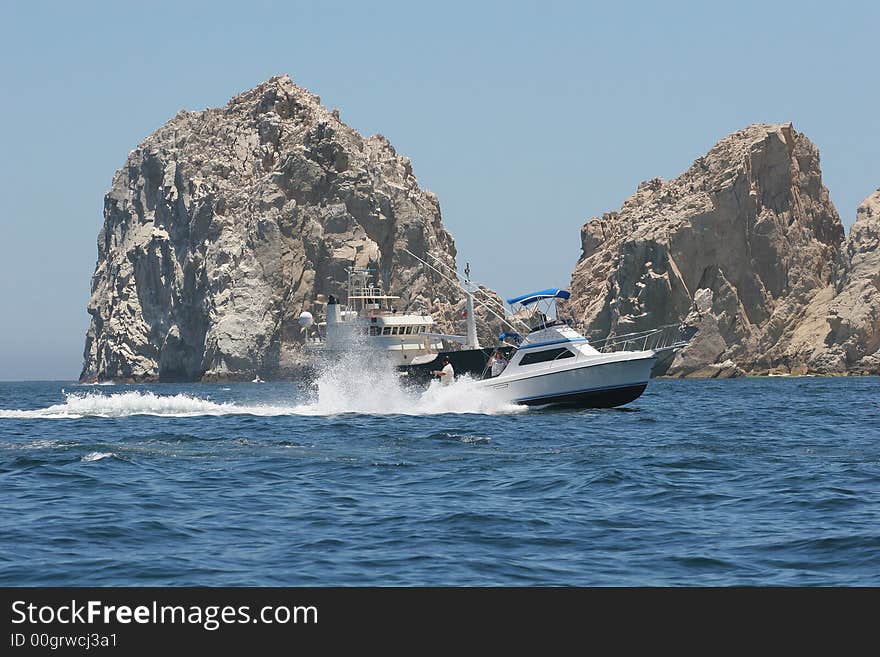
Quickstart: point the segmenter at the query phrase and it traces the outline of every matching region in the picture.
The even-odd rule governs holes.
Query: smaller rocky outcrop
[[[581,229],[582,255],[572,276],[570,312],[593,339],[687,321],[700,328],[689,346],[678,354],[667,372],[673,376],[721,376],[805,367],[813,354],[802,345],[792,348],[804,318],[812,304],[830,300],[844,237],[843,227],[822,182],[818,148],[790,125],[756,124],[725,137],[681,175],[669,182],[656,178],[643,183],[619,210],[589,220]]]
[[[857,211],[857,219],[847,239],[841,273],[836,283],[837,294],[831,304],[829,310],[831,333],[826,339],[845,357],[848,368],[865,373],[880,373],[880,188],[861,204]]]
[[[807,310],[792,347],[793,351],[804,351],[809,371],[832,374],[880,374],[880,188],[861,204],[857,211],[857,217],[841,251],[833,281]]]

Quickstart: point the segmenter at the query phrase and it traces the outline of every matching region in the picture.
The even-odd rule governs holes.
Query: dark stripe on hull
[[[522,400],[515,402],[522,405],[535,406],[554,405],[587,408],[609,408],[624,405],[638,398],[647,387],[647,383],[607,389],[594,390]]]

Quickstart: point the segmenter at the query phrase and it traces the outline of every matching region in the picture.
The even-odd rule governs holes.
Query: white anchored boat
[[[503,371],[497,376],[479,381],[478,385],[511,402],[531,406],[558,405],[582,407],[615,407],[631,402],[643,393],[650,379],[652,367],[661,353],[677,349],[687,343],[680,339],[678,327],[674,325],[640,333],[629,334],[607,339],[594,346],[584,336],[556,317],[556,299],[569,299],[570,293],[565,290],[553,288],[527,294],[507,300],[509,304],[530,310],[533,321],[530,331],[517,347]]]
[[[343,352],[366,351],[372,356],[389,358],[394,365],[404,366],[425,357],[432,359],[443,347],[442,338],[430,332],[434,323],[431,315],[397,312],[392,303],[400,297],[386,294],[380,284],[372,282],[373,274],[371,269],[351,267],[347,269],[347,297],[345,303],[341,303],[333,294],[327,298],[325,321],[315,324],[312,314],[308,312],[300,313],[299,322],[306,334],[305,347],[313,352],[328,355],[337,355]]]
[[[398,312],[393,303],[399,296],[386,294],[381,283],[372,282],[374,269],[347,267],[347,297],[343,304],[333,294],[327,297],[325,321],[315,323],[311,312],[301,312],[299,322],[304,331],[306,349],[323,357],[335,358],[344,353],[359,352],[364,359],[388,359],[413,382],[425,382],[431,379],[433,370],[440,369],[443,358],[450,359],[456,373],[480,377],[494,349],[481,347],[477,337],[473,292],[459,282],[410,252],[406,251],[414,258],[454,284],[460,287],[465,296],[465,331],[463,335],[434,332],[434,319],[428,314]],[[487,311],[500,318],[497,309]],[[501,349],[509,352],[512,348],[508,346]],[[486,301],[478,301],[485,307]]]

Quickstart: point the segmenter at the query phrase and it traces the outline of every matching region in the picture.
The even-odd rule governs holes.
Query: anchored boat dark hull
[[[403,365],[398,368],[407,374],[412,381],[422,383],[430,381],[433,376],[433,371],[442,369],[442,361],[444,357],[448,357],[456,376],[461,376],[466,374],[475,379],[482,379],[488,360],[497,348],[488,348],[446,351],[438,353],[433,361],[416,365]],[[508,358],[513,351],[513,347],[506,346],[499,348]]]

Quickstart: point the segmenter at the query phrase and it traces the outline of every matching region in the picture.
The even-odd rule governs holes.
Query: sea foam
[[[127,391],[118,393],[104,394],[100,392],[78,393],[65,393],[66,402],[35,410],[0,410],[0,418],[15,419],[63,419],[89,417],[125,417],[135,415],[149,415],[179,417],[240,414],[269,415],[290,414],[290,408],[267,406],[242,407],[230,402],[219,403],[187,394],[162,395],[149,391]]]
[[[101,460],[107,458],[117,457],[116,453],[108,452],[92,452],[83,456],[81,459],[82,462],[92,462]]]
[[[434,380],[426,389],[408,383],[407,377],[399,372],[390,361],[374,353],[372,358],[361,352],[348,352],[323,365],[316,381],[315,391],[308,403],[295,406],[294,413],[306,415],[335,415],[345,413],[380,415],[394,414],[409,415],[460,414],[498,414],[524,411],[525,407],[519,406],[497,397],[468,376],[459,377],[452,385],[443,385]]]

